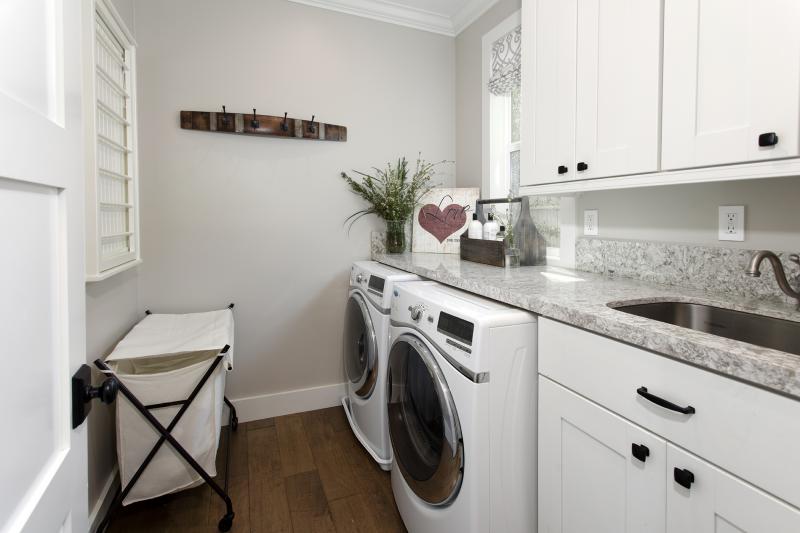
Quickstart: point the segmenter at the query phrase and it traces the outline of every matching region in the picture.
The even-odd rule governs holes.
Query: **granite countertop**
[[[654,284],[618,277],[611,277],[552,266],[507,269],[463,261],[457,255],[406,253],[378,255],[377,260],[390,266],[476,294],[531,311],[537,314],[594,332],[781,393],[800,399],[800,356],[737,341],[621,312],[612,308],[623,304],[674,301],[700,303],[800,322],[800,313],[791,305],[714,294],[680,287]]]

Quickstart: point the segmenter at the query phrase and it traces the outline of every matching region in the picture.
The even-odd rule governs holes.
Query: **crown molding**
[[[462,31],[495,4],[499,0],[471,0],[457,13],[452,17],[442,14],[402,5],[384,0],[288,0],[292,2],[362,17],[453,37]]]
[[[453,16],[451,21],[453,29],[453,35],[458,35],[496,4],[500,0],[470,0],[460,11]]]

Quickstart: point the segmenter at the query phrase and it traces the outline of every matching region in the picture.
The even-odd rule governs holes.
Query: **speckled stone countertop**
[[[676,301],[700,303],[800,322],[800,314],[792,305],[719,295],[693,290],[549,266],[506,269],[463,261],[456,255],[404,253],[378,255],[377,261],[476,294],[531,311],[540,315],[591,331],[775,391],[800,399],[800,356],[724,338],[629,314],[612,308],[619,305],[660,301]]]

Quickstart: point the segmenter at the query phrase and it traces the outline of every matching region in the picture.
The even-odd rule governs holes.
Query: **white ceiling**
[[[331,0],[289,0],[295,2],[382,21],[451,36],[456,36],[499,0]]]

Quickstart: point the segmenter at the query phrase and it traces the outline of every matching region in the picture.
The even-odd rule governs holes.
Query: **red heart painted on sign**
[[[447,205],[444,209],[440,209],[436,204],[426,204],[419,210],[418,220],[421,227],[433,235],[441,244],[449,236],[463,227],[467,219],[465,209],[463,206],[456,204]]]

